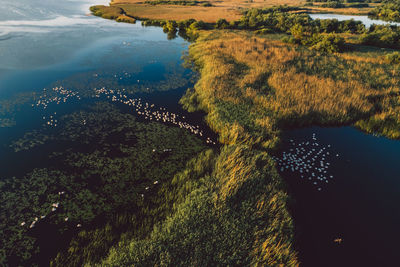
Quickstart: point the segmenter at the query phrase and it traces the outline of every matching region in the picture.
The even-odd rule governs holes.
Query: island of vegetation
[[[74,173],[65,173],[61,170],[36,169],[22,178],[36,190],[43,193],[44,183],[61,183],[66,190],[77,192],[65,202],[70,216],[88,224],[100,216],[104,217],[92,226],[76,230],[66,244],[49,260],[52,266],[193,266],[299,266],[294,239],[294,223],[289,211],[290,204],[284,181],[279,175],[271,155],[279,147],[282,130],[311,125],[352,125],[366,132],[400,140],[400,54],[394,50],[400,48],[400,28],[395,26],[375,26],[368,28],[358,21],[312,20],[306,13],[324,9],[323,3],[288,2],[291,6],[271,6],[285,1],[266,3],[262,1],[158,1],[114,0],[111,6],[95,6],[90,9],[94,15],[123,22],[134,22],[139,18],[145,26],[161,26],[171,39],[178,34],[191,42],[185,64],[201,74],[193,88],[189,88],[179,103],[190,112],[202,111],[209,126],[218,135],[220,147],[210,148],[203,145],[195,138],[180,131],[155,123],[145,124],[103,102],[86,110],[70,115],[64,131],[67,136],[73,136],[82,117],[93,116],[93,110],[99,111],[101,115],[93,126],[88,142],[103,142],[102,148],[94,151],[73,150],[51,155]],[[17,243],[30,249],[29,256],[22,250],[16,250],[8,257],[17,262],[19,257],[28,260],[39,252],[35,251],[33,238],[20,238],[22,229],[11,229],[17,232],[13,239],[2,240],[2,245],[7,246]],[[8,193],[1,196],[10,203],[9,211],[19,207],[15,212],[25,210],[28,201],[16,191],[16,182],[12,179],[0,185]],[[172,136],[169,142],[178,142],[182,148],[174,156],[158,152],[154,158],[152,146],[159,148],[177,144],[165,143],[165,136]],[[336,2],[348,9],[383,7],[375,3],[356,4],[349,2]],[[161,178],[163,183],[153,187],[144,202],[140,194],[147,185]],[[101,129],[100,122],[116,120],[118,128]],[[44,201],[46,205],[57,201],[56,189],[50,186],[53,194]],[[29,202],[41,202],[28,188]],[[48,223],[54,224],[63,219],[55,214]],[[87,208],[80,212],[76,205],[83,202]],[[41,137],[42,143],[52,139]],[[25,144],[26,140],[20,140],[15,144]],[[113,213],[117,207],[124,212]],[[54,182],[47,177],[58,177]],[[133,163],[139,169],[130,168]],[[111,143],[108,135],[114,136]]]

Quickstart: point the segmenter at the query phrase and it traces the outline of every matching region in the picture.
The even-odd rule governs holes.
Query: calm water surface
[[[290,153],[290,149],[296,150],[300,142],[314,142],[318,144],[315,148],[314,154],[321,148],[325,148],[323,152],[329,151],[329,155],[324,156],[324,164],[330,163],[326,174],[328,182],[318,180],[309,173],[302,173],[285,169],[282,173],[287,181],[294,200],[292,208],[296,225],[297,240],[300,251],[300,257],[304,266],[393,266],[397,259],[400,235],[400,216],[398,204],[400,200],[400,142],[365,134],[351,127],[331,128],[314,127],[289,131],[285,135],[285,141],[281,150]],[[338,238],[342,238],[341,244],[333,241]],[[311,147],[304,146],[306,151],[311,151]],[[316,160],[319,167],[321,155]],[[298,143],[294,146],[290,140]],[[314,134],[316,140],[312,140]]]
[[[336,19],[340,21],[354,19],[352,20],[361,21],[368,29],[371,25],[375,24],[380,25],[388,25],[386,24],[395,25],[400,25],[400,23],[392,22],[388,22],[380,20],[372,19],[368,18],[368,16],[352,15],[331,14],[309,14],[309,16],[313,19]]]

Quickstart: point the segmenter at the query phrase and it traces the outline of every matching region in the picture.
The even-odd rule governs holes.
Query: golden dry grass
[[[251,2],[247,0],[224,0],[220,1],[212,0],[208,1],[213,5],[212,7],[194,6],[161,5],[149,5],[144,3],[144,0],[115,0],[110,4],[123,8],[128,15],[138,18],[174,20],[194,19],[212,23],[216,22],[218,19],[223,18],[229,21],[237,20],[241,17],[241,13],[244,9],[251,8],[261,8],[287,4],[287,5],[294,6],[303,4],[306,1],[302,0],[255,0]]]
[[[367,15],[372,9],[378,5],[379,4],[369,3],[370,7],[360,8],[353,8],[349,7],[343,8],[327,8],[321,7],[319,6],[325,3],[314,3],[313,2],[314,6],[308,6],[307,8],[309,11],[309,13],[328,13],[345,14],[350,15],[354,14],[361,15]]]
[[[275,137],[283,125],[294,126],[317,124],[348,124],[379,114],[375,119],[380,121],[385,127],[372,130],[397,138],[394,134],[400,127],[400,110],[399,93],[400,75],[397,68],[388,64],[383,58],[367,58],[350,53],[329,55],[322,54],[306,49],[299,49],[281,42],[253,36],[249,33],[229,31],[215,31],[211,32],[203,32],[201,37],[190,48],[190,54],[201,70],[201,78],[195,87],[195,93],[201,108],[208,112],[208,121],[213,129],[219,133],[221,141],[228,144],[242,141],[248,143],[250,139],[255,143],[261,142],[268,147],[275,144]],[[360,127],[368,131],[367,126],[357,123]],[[390,117],[391,121],[386,120]]]
[[[151,19],[176,20],[181,20],[192,19],[201,20],[205,22],[214,23],[220,18],[224,18],[230,21],[239,19],[241,17],[241,13],[237,10],[218,7],[187,6],[179,6],[157,5],[135,4],[129,4],[117,5],[123,9],[129,15],[136,18]]]

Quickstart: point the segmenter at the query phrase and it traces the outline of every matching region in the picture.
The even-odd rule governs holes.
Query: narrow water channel
[[[394,22],[390,22],[368,18],[368,16],[362,15],[351,15],[331,14],[322,14],[324,13],[318,14],[319,13],[315,14],[309,14],[309,16],[313,19],[322,19],[320,20],[327,19],[336,19],[339,21],[350,20],[352,19],[356,21],[360,21],[368,28],[372,25],[374,24],[379,25],[389,25],[387,24],[400,26],[400,23]]]

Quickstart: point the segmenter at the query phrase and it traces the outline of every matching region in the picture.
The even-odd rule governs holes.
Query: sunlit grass
[[[390,116],[391,127],[398,127],[400,121],[393,111],[398,109],[398,98],[394,97],[398,94],[399,76],[397,67],[389,64],[383,55],[377,58],[364,58],[353,53],[337,54],[324,54],[260,37],[249,37],[249,34],[231,31],[215,31],[213,32],[204,32],[201,36],[190,48],[190,55],[199,68],[201,77],[194,90],[188,93],[182,101],[187,107],[197,103],[198,108],[208,111],[207,119],[212,128],[220,134],[220,141],[224,143],[236,143],[238,139],[247,140],[251,139],[254,144],[260,143],[267,147],[273,147],[281,129],[287,127],[310,125],[348,125],[372,117],[383,122]],[[377,126],[375,130],[379,133],[394,137],[388,130],[381,129]],[[360,127],[366,127],[367,124],[356,123]]]

